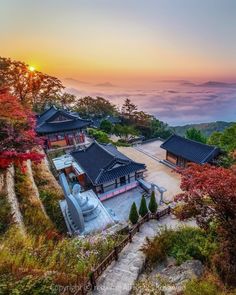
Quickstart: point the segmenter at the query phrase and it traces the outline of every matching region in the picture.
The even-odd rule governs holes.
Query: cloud
[[[175,125],[193,123],[207,122],[219,120],[232,121],[236,121],[236,93],[234,89],[224,88],[214,88],[210,89],[201,88],[201,90],[193,91],[189,87],[177,85],[175,90],[171,91],[166,82],[161,89],[159,84],[156,89],[152,88],[138,89],[116,88],[112,88],[103,89],[98,92],[93,88],[86,87],[88,88],[79,91],[80,97],[84,95],[97,96],[102,96],[111,100],[115,104],[121,106],[125,98],[129,97],[134,103],[138,105],[139,110],[145,111],[154,115],[161,120],[165,121],[171,125]]]

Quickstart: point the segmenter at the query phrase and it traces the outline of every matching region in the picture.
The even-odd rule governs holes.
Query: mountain
[[[85,81],[79,80],[72,78],[64,78],[65,81],[76,84],[90,84],[90,83]]]
[[[117,86],[109,82],[105,82],[103,83],[97,84],[94,86],[101,87],[115,87]]]
[[[217,81],[210,81],[200,84],[196,85],[202,87],[223,87],[230,88],[234,87],[232,88],[236,87],[236,83],[229,83]]]
[[[197,84],[187,81],[183,82],[181,82],[180,85],[182,86],[186,86],[203,87],[211,87],[215,88],[213,87],[220,88],[236,88],[236,83],[229,83],[218,81],[209,81],[199,84]]]
[[[175,126],[170,128],[177,134],[181,136],[184,136],[186,132],[189,128],[195,128],[199,130],[207,137],[209,137],[214,131],[218,131],[220,132],[234,124],[234,122],[229,122],[219,121],[215,121],[217,122],[204,123],[194,124],[190,124],[182,126]]]

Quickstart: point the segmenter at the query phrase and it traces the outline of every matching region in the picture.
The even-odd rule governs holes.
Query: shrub
[[[198,228],[188,227],[184,227],[175,231],[171,229],[163,229],[159,235],[152,240],[148,240],[147,245],[143,249],[143,250],[147,257],[147,261],[151,263],[158,261],[162,261],[168,256],[174,257],[177,261],[177,264],[180,264],[187,260],[192,259],[198,259],[204,262],[208,262],[215,251],[217,247],[215,235],[213,234],[207,234],[202,230]]]
[[[90,270],[97,267],[104,259],[124,237],[120,235],[103,236],[103,235],[91,236],[79,239],[78,237],[72,239],[68,238],[49,238],[45,235],[22,235],[20,231],[13,227],[0,239],[0,276],[11,272],[15,277],[20,277],[25,274],[26,270],[28,274],[39,275],[52,271],[52,278],[60,284],[60,275],[66,276],[74,282],[78,273],[78,283],[82,282],[87,277]]]
[[[149,204],[149,209],[151,213],[156,213],[158,207],[155,196],[155,192],[153,191],[152,191]]]
[[[60,208],[59,201],[65,198],[62,191],[55,179],[44,162],[40,163],[40,164],[32,166],[33,170],[34,179],[39,191],[40,198],[48,215],[55,226],[60,233],[66,232],[66,227],[63,215]]]
[[[108,134],[100,130],[95,130],[97,129],[90,128],[89,131],[89,135],[96,139],[99,143],[110,143],[110,138],[109,140]]]
[[[130,210],[129,219],[130,220],[132,224],[136,224],[138,222],[139,216],[137,211],[137,207],[135,202],[133,202],[133,203]]]
[[[5,194],[0,194],[0,234],[2,234],[6,232],[8,228],[12,221],[11,207],[9,203]]]
[[[139,214],[143,217],[148,213],[148,211],[145,197],[143,195],[142,197],[139,210]]]
[[[113,128],[113,126],[111,122],[107,120],[102,120],[100,124],[100,129],[105,132],[107,133],[111,133]]]
[[[218,286],[212,282],[207,280],[199,280],[195,279],[187,282],[186,287],[185,285],[184,295],[218,295],[222,294],[219,290]]]
[[[23,278],[19,280],[14,280],[14,278],[8,275],[9,276],[1,276],[0,279],[0,294],[3,295],[10,295],[14,294],[21,295],[55,295],[59,294],[59,288],[54,284],[53,283],[51,278],[49,277],[35,277],[30,275]]]
[[[15,185],[16,193],[20,208],[26,228],[30,233],[35,234],[40,234],[45,233],[50,230],[50,231],[54,229],[53,225],[49,218],[45,215],[42,209],[40,201],[34,194],[31,181],[27,174],[22,174],[19,169],[16,169],[15,178]]]
[[[174,208],[173,212],[176,217],[177,218],[182,221],[196,216],[197,212],[195,208],[193,207],[188,206],[185,204],[179,204]]]

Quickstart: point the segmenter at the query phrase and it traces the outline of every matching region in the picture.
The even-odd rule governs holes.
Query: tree
[[[153,191],[152,191],[150,199],[149,205],[148,209],[149,207],[150,212],[155,214],[157,211],[158,206],[156,200],[155,196],[155,192]]]
[[[139,216],[137,210],[136,204],[134,201],[133,203],[130,210],[129,219],[130,220],[132,224],[136,224],[138,222]]]
[[[134,113],[137,109],[137,106],[131,102],[131,100],[127,98],[126,100],[125,98],[124,104],[122,106],[122,111],[121,109],[122,115],[125,119],[131,120],[133,118],[134,114]]]
[[[120,137],[126,141],[127,141],[135,136],[139,134],[138,132],[133,126],[125,125],[116,124],[113,130],[114,134]]]
[[[142,197],[139,210],[139,214],[143,217],[148,213],[148,210],[145,197],[143,195]]]
[[[108,116],[109,115],[113,115],[117,113],[116,107],[108,100],[105,99],[101,97],[92,98],[94,97],[87,96],[87,97],[82,98],[78,101],[74,107],[74,110],[79,113],[82,117],[87,118],[103,118]]]
[[[35,119],[32,113],[28,110],[24,108],[19,102],[16,97],[12,96],[5,88],[0,91],[0,169],[4,169],[10,166],[11,164],[22,165],[23,162],[29,159],[33,161],[38,162],[42,159],[42,155],[36,152],[33,152],[32,149],[42,143],[40,139],[36,137],[35,129]]]
[[[61,91],[64,87],[59,79],[37,71],[31,71],[28,65],[22,62],[16,61],[12,61],[11,59],[7,58],[0,57],[0,82],[2,86],[9,88],[10,93],[17,97],[22,104],[29,107],[33,108],[37,111],[41,111],[46,104],[54,101],[60,98]]]
[[[91,128],[89,130],[89,135],[91,136],[100,143],[109,143],[110,141],[108,136],[107,133],[103,132],[103,131]]]
[[[196,142],[206,143],[206,141],[207,141],[205,136],[200,132],[202,131],[195,129],[197,128],[191,128],[186,131],[186,138],[188,139],[198,141]]]
[[[178,195],[175,199],[184,203],[186,210],[192,210],[195,212],[197,224],[206,230],[208,230],[213,222],[217,227],[217,233],[220,246],[213,260],[216,268],[224,282],[236,286],[236,254],[235,250],[236,240],[236,175],[233,171],[219,167],[211,166],[207,164],[203,165],[191,164],[189,167],[181,171],[182,176],[181,185],[182,193]]]
[[[236,149],[236,124],[233,124],[233,125],[227,128],[222,132],[213,132],[211,136],[210,136],[208,140],[208,144],[217,146],[222,150],[222,154],[217,160],[217,165],[221,166],[226,168],[233,167],[236,161],[235,153]]]
[[[100,129],[106,132],[107,133],[111,133],[113,128],[113,126],[111,122],[107,120],[102,120],[100,124]]]

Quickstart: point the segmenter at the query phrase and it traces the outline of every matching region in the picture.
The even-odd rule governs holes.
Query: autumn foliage
[[[176,196],[176,200],[181,202],[185,205],[186,209],[193,210],[198,224],[203,228],[207,230],[209,229],[210,225],[215,224],[217,228],[217,233],[219,241],[219,250],[213,259],[214,265],[225,282],[232,285],[236,285],[236,253],[235,249],[236,241],[236,175],[232,170],[208,165],[201,165],[191,164],[188,168],[182,171],[182,177],[181,188],[184,192]]]
[[[33,148],[41,143],[40,139],[36,137],[35,129],[35,118],[31,111],[23,107],[16,97],[10,95],[6,89],[0,90],[0,169],[6,168],[12,164],[21,165],[25,161],[29,159],[35,162],[42,160],[42,155],[38,153],[33,151]]]

